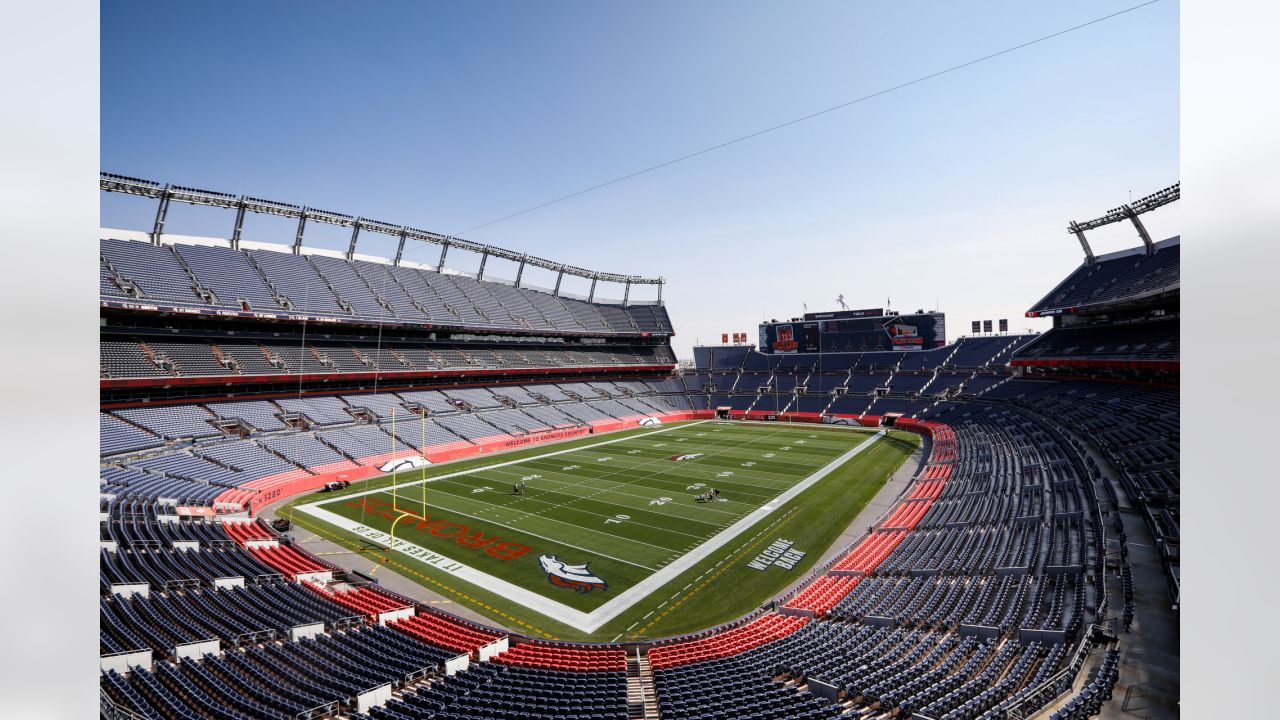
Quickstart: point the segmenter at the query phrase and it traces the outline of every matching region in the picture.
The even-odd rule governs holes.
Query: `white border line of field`
[[[394,550],[423,561],[464,580],[515,601],[532,610],[584,632],[593,632],[714,552],[794,498],[886,435],[883,429],[872,436],[674,561],[616,596],[590,613],[583,612],[402,539],[396,539]],[[294,508],[318,519],[370,539],[385,542],[390,539],[387,534],[319,507],[335,500],[326,500]],[[520,463],[667,431],[675,427],[657,431],[507,462],[412,482],[407,485],[468,474],[490,468]],[[340,500],[385,491],[385,487],[344,496]]]

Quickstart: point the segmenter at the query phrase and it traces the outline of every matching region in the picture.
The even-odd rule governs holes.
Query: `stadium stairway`
[[[652,671],[647,657],[638,648],[627,660],[627,694],[628,714],[629,720],[660,720]]]

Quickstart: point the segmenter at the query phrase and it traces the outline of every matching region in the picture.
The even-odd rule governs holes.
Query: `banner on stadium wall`
[[[989,319],[983,321],[983,332],[988,333],[992,333],[992,321]]]
[[[884,316],[884,308],[867,308],[869,309],[846,310],[831,312],[826,312],[804,313],[804,320],[818,320],[852,318],[879,317]]]
[[[981,331],[981,322],[976,320],[971,322],[971,330],[972,334],[979,334]]]
[[[722,344],[728,344],[729,340],[729,338],[728,333],[722,333]]]
[[[1002,332],[1008,332],[1008,319],[1001,319],[998,321],[999,331]]]

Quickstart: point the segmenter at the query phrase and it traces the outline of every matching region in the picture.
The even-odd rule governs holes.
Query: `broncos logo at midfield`
[[[549,580],[553,585],[569,588],[581,593],[586,593],[596,589],[607,590],[607,581],[593,575],[589,569],[589,563],[578,565],[570,565],[558,559],[553,555],[542,555],[539,559],[542,568],[547,574]]]

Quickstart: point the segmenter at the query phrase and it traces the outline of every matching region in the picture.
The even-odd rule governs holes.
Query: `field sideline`
[[[530,633],[574,639],[608,640],[620,635],[647,636],[694,621],[704,626],[744,613],[796,579],[819,557],[919,442],[915,435],[802,424],[751,424],[702,421],[628,431],[422,470],[357,485],[340,494],[317,494],[294,502],[286,514],[308,529],[347,547],[382,553],[390,569],[462,601],[502,623]],[[781,539],[794,541],[798,554],[761,571],[747,567],[759,552],[751,549]],[[681,591],[691,595],[733,570],[735,591],[681,600]],[[696,502],[696,496],[713,488],[721,492],[710,502]],[[387,552],[392,524],[396,523],[394,550]],[[667,610],[674,603],[685,607],[678,615]]]

